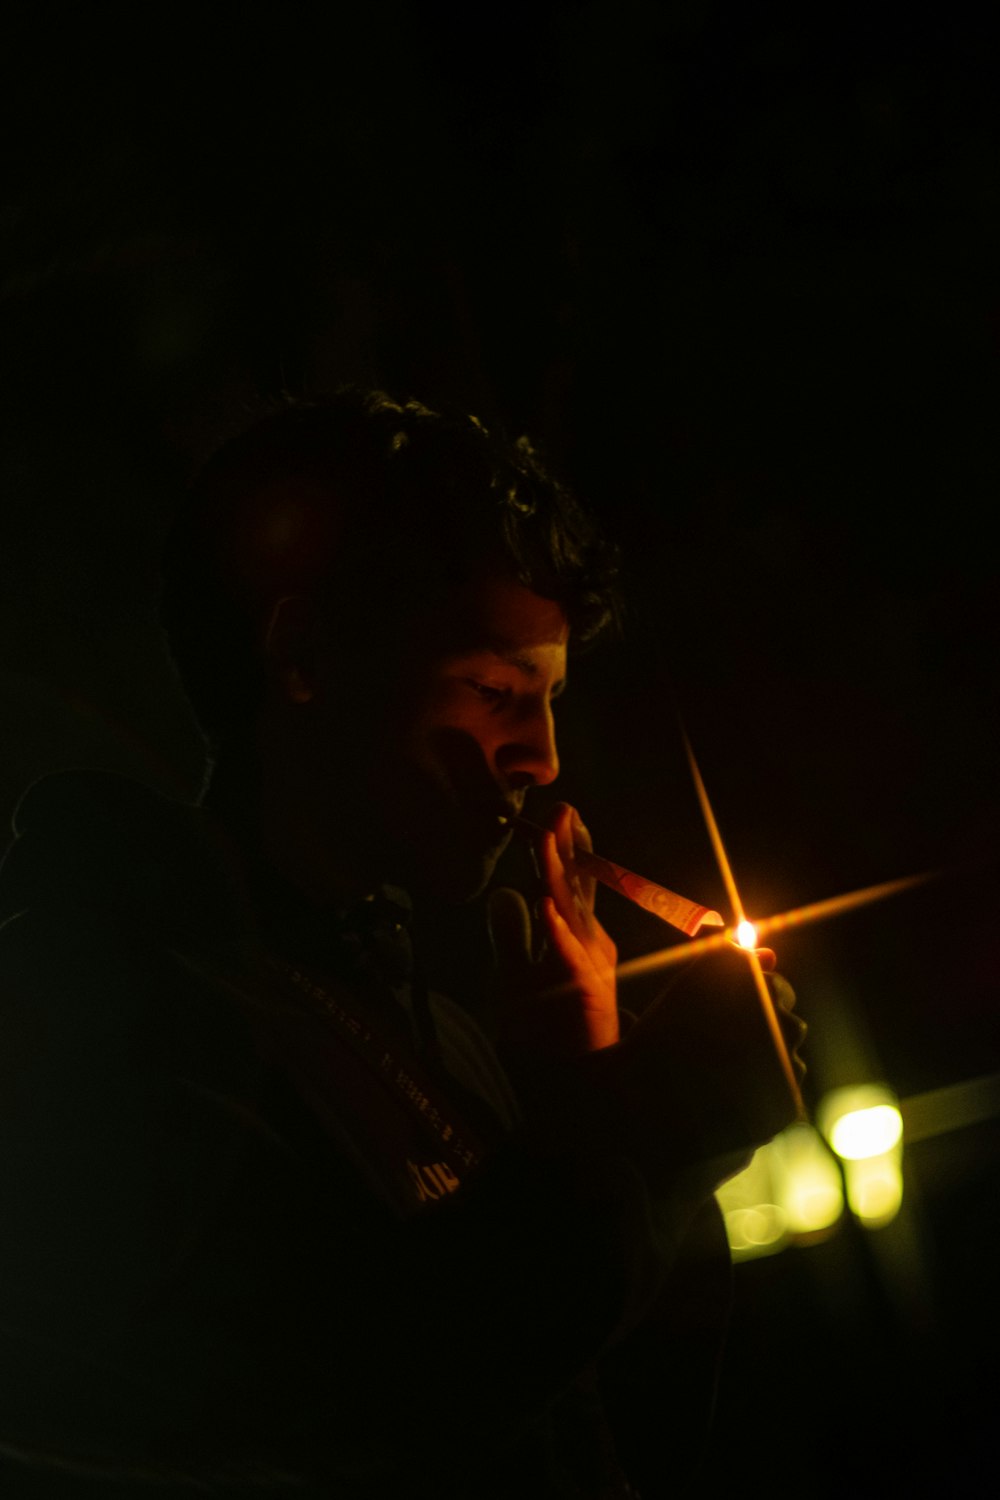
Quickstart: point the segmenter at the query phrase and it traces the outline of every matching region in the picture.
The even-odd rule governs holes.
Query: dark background
[[[199,20],[158,6],[90,16],[76,34],[35,19],[6,40],[0,323],[4,433],[0,629],[0,799],[7,816],[30,779],[61,764],[101,764],[194,793],[201,772],[200,738],[168,671],[151,612],[157,548],[190,465],[260,396],[358,381],[461,408],[533,438],[623,541],[630,603],[624,644],[578,664],[563,713],[564,794],[581,805],[599,850],[708,902],[724,900],[680,749],[678,709],[695,744],[750,913],[763,914],[919,870],[945,873],[923,889],[783,938],[779,954],[811,1028],[809,1104],[831,1085],[881,1077],[903,1098],[998,1071],[997,587],[991,526],[1000,469],[996,438],[1000,335],[1000,129],[995,38],[971,5],[797,6],[620,1],[524,7],[214,8]],[[803,1482],[813,1494],[879,1494],[929,1475],[959,1494],[979,1494],[976,1465],[988,1460],[996,1343],[997,1122],[940,1131],[907,1149],[905,1213],[877,1234],[846,1222],[830,1241],[737,1267],[737,1305],[710,1489]],[[464,912],[452,929],[427,921],[437,980],[474,1005],[481,918]],[[608,895],[601,911],[626,958],[659,945],[664,929]]]

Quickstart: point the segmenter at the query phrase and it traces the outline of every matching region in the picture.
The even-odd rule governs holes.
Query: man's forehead
[[[558,602],[539,595],[518,581],[500,576],[488,576],[470,582],[458,595],[453,620],[452,650],[486,649],[511,663],[532,672],[537,656],[565,650],[569,635],[569,626],[564,610]]]

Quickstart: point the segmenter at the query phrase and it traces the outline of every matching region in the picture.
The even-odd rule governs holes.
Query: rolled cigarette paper
[[[689,937],[695,937],[702,926],[724,927],[724,920],[718,912],[689,900],[663,886],[589,851],[577,850],[573,859],[577,868],[619,893]],[[513,826],[522,832],[531,835],[548,831],[524,818],[518,817],[512,820]]]

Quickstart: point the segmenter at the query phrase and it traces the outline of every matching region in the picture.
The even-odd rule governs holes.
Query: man
[[[501,992],[495,1048],[461,1007],[427,991],[408,900],[466,901],[485,891],[528,792],[550,787],[559,772],[553,710],[572,648],[596,637],[614,617],[613,558],[573,499],[547,476],[528,446],[500,443],[474,419],[446,419],[415,404],[349,390],[325,402],[291,404],[224,446],[199,476],[167,542],[161,614],[173,658],[208,739],[214,768],[201,806],[185,807],[113,777],[72,773],[38,782],[22,800],[0,882],[7,1141],[0,1184],[15,1226],[2,1251],[4,1493],[186,1493],[463,1497],[670,1494],[688,1471],[686,1429],[703,1421],[725,1307],[727,1264],[702,1250],[714,1227],[712,1190],[793,1113],[758,1034],[744,959],[734,952],[704,967],[622,1037],[614,983],[615,952],[573,857],[589,840],[574,808],[555,803],[535,849],[543,895],[533,913],[517,891],[489,893]]]

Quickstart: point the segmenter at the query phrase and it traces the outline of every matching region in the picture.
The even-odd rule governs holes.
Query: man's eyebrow
[[[490,648],[492,654],[505,664],[513,666],[530,678],[535,678],[541,673],[537,662],[515,650],[506,650],[502,648]],[[564,692],[567,678],[563,677],[553,686],[550,697],[555,698],[559,696]]]
[[[529,657],[522,654],[515,650],[506,650],[502,648],[491,648],[491,653],[505,664],[514,666],[530,677],[536,677],[539,673],[539,668],[537,663]]]

